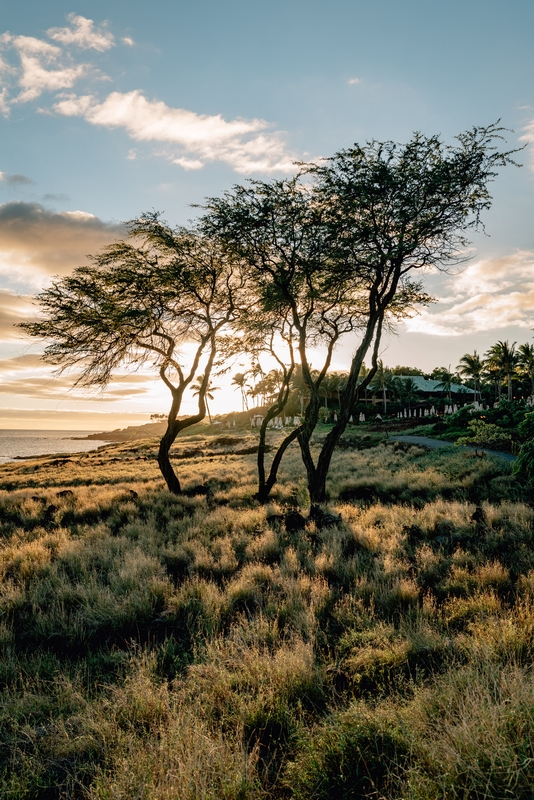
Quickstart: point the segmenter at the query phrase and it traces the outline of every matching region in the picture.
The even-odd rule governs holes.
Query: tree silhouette
[[[154,213],[148,213],[128,224],[131,240],[117,242],[91,258],[93,265],[77,268],[71,276],[57,279],[37,297],[43,319],[21,325],[28,334],[50,340],[44,354],[44,360],[59,366],[59,372],[72,367],[80,370],[75,385],[105,387],[118,368],[152,365],[171,394],[171,405],[167,418],[167,427],[158,449],[158,464],[170,491],[180,494],[181,486],[170,462],[169,451],[179,432],[202,420],[206,413],[206,396],[210,374],[217,353],[218,337],[234,315],[242,281],[231,259],[217,244],[194,230],[172,229]],[[185,418],[178,419],[184,393],[198,372],[201,361],[204,368],[198,394],[198,412]],[[180,356],[180,347],[185,341],[194,343],[193,357],[187,362]]]
[[[513,396],[512,377],[518,362],[519,357],[515,347],[515,342],[510,345],[508,341],[499,341],[487,351],[486,356],[488,363],[493,365],[499,370],[501,374],[506,376],[507,381],[508,399],[510,402]]]
[[[530,380],[530,394],[534,396],[534,345],[528,343],[519,346],[517,353],[518,355],[518,364],[523,374],[525,374]]]
[[[450,404],[452,401],[451,392],[452,394],[452,387],[455,379],[455,375],[449,370],[445,369],[441,369],[438,375],[438,382],[436,388],[446,393]]]
[[[246,398],[247,392],[246,393],[247,385],[247,373],[236,373],[232,379],[232,385],[239,387],[241,393],[242,407],[242,411],[244,412],[246,407],[248,410],[248,403]]]
[[[459,364],[457,368],[461,374],[472,380],[474,385],[474,400],[477,401],[477,392],[480,387],[481,377],[484,370],[484,363],[476,350],[471,354],[466,354],[461,357]]]
[[[213,391],[217,391],[220,387],[213,386],[208,376],[207,382],[205,382],[205,375],[200,375],[195,383],[191,384],[191,388],[193,396],[199,396],[204,390],[204,396],[206,408],[210,425],[212,425],[212,420],[209,408],[208,400],[214,400]]]

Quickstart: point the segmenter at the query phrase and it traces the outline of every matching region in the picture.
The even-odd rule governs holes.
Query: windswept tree
[[[212,198],[207,203],[202,225],[209,236],[216,236],[232,257],[239,260],[250,294],[250,304],[245,314],[239,317],[236,324],[238,342],[258,364],[263,352],[276,360],[282,376],[275,401],[268,410],[260,430],[259,481],[259,498],[265,500],[276,479],[276,471],[287,446],[297,438],[305,465],[312,466],[309,442],[321,408],[321,387],[330,366],[334,349],[341,337],[357,328],[363,321],[357,287],[340,286],[330,279],[329,264],[332,257],[332,247],[323,218],[323,211],[312,188],[297,177],[289,180],[266,182],[254,181],[247,187],[238,186],[220,198]],[[307,402],[304,423],[288,434],[274,455],[268,475],[262,479],[262,444],[268,422],[282,413],[289,396],[291,380],[296,378],[297,365],[302,382],[301,395]],[[320,365],[312,365],[311,352],[316,360],[319,347],[324,354]]]
[[[292,180],[237,186],[221,199],[209,199],[203,224],[210,234],[218,236],[231,253],[241,261],[257,291],[258,304],[273,315],[289,312],[295,335],[295,348],[310,397],[298,436],[312,504],[326,500],[326,480],[335,448],[349,420],[358,396],[369,380],[359,383],[360,370],[366,355],[392,317],[404,315],[415,303],[429,301],[419,281],[409,275],[429,267],[445,268],[463,261],[467,243],[466,232],[480,224],[480,215],[492,204],[488,186],[498,167],[512,162],[512,151],[500,151],[497,146],[502,130],[496,125],[461,133],[455,145],[446,145],[438,138],[416,134],[407,145],[374,142],[342,151],[323,163],[301,166],[301,174]],[[333,351],[341,336],[356,329],[360,335],[343,394],[343,404],[336,424],[327,436],[316,462],[312,456],[310,442],[321,408],[320,387],[330,365]],[[320,344],[327,353],[315,377],[312,372],[310,352]]]
[[[201,421],[205,416],[211,370],[217,353],[218,337],[235,314],[241,280],[230,258],[214,243],[196,231],[181,228],[173,229],[151,212],[127,224],[131,238],[111,245],[91,258],[92,265],[77,268],[71,276],[58,278],[36,298],[42,315],[38,321],[25,323],[21,326],[30,335],[48,340],[43,359],[63,370],[74,367],[78,372],[74,385],[105,387],[118,369],[137,369],[149,365],[155,369],[172,396],[166,430],[159,445],[158,464],[170,491],[180,494],[181,486],[170,461],[169,452],[179,432]],[[183,395],[200,371],[201,375],[198,387],[198,411],[192,415],[179,419]]]
[[[462,262],[468,241],[467,232],[481,225],[481,214],[491,206],[489,183],[496,177],[498,167],[513,163],[513,151],[499,150],[498,143],[502,138],[502,130],[497,124],[470,130],[459,135],[455,145],[445,145],[438,136],[426,137],[418,133],[405,145],[375,142],[341,151],[323,164],[313,165],[306,170],[314,181],[319,203],[325,208],[325,220],[334,248],[330,279],[343,286],[358,287],[362,312],[366,319],[352,362],[344,393],[345,401],[337,422],[324,441],[315,470],[308,471],[310,493],[313,503],[326,500],[326,479],[334,449],[347,425],[358,390],[358,377],[363,360],[387,313],[397,304],[397,310],[404,306],[401,294],[409,275],[429,267],[443,269]],[[405,297],[406,306],[416,301],[420,286],[412,286],[411,298]]]

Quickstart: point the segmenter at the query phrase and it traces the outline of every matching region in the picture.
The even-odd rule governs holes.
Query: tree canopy
[[[161,441],[158,458],[160,468],[170,490],[179,493],[181,486],[169,460],[169,450],[179,432],[204,418],[210,376],[217,350],[217,337],[233,317],[240,289],[239,272],[214,241],[202,236],[199,232],[182,228],[172,229],[153,212],[128,223],[130,238],[113,244],[91,258],[92,265],[77,268],[71,276],[57,279],[36,298],[43,316],[39,321],[22,324],[26,332],[49,341],[44,354],[45,360],[61,369],[77,368],[76,384],[106,386],[115,371],[121,364],[136,369],[148,364],[155,368],[171,395],[172,401],[167,420],[167,429]],[[202,365],[204,370],[198,389],[198,412],[184,419],[178,419],[184,394]],[[189,359],[183,350],[186,344],[193,347],[193,355]]]

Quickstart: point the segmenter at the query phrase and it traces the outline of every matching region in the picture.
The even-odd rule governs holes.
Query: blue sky
[[[191,205],[247,179],[277,177],[290,173],[293,161],[331,154],[343,147],[372,138],[406,141],[414,130],[441,134],[447,142],[464,129],[502,119],[511,147],[534,140],[534,4],[525,2],[436,2],[272,0],[268,2],[98,2],[26,2],[3,9],[0,33],[0,124],[3,144],[0,161],[0,427],[55,425],[65,418],[71,427],[108,426],[129,413],[131,422],[166,408],[167,397],[147,376],[119,376],[105,395],[92,398],[70,391],[71,377],[54,378],[38,362],[39,346],[22,340],[11,324],[32,312],[27,300],[55,274],[64,274],[83,262],[85,257],[121,234],[120,222],[155,207],[171,222],[184,223],[196,213]],[[494,183],[494,206],[485,218],[487,234],[473,238],[473,261],[460,276],[429,277],[429,289],[440,301],[406,324],[384,346],[384,361],[422,366],[455,365],[463,352],[484,351],[498,339],[530,341],[534,324],[534,160],[529,147],[521,156],[523,169],[507,168]],[[226,388],[216,397],[220,409],[239,405],[239,396]],[[352,344],[339,351],[336,366],[347,364]]]

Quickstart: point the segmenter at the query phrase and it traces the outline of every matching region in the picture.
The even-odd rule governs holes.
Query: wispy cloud
[[[68,116],[81,116],[93,125],[125,129],[133,140],[148,142],[161,142],[178,147],[179,152],[169,154],[169,159],[187,169],[198,169],[207,162],[222,161],[228,163],[239,173],[286,171],[293,170],[293,159],[287,151],[280,132],[269,130],[269,123],[261,119],[238,119],[227,121],[220,115],[202,115],[185,109],[169,107],[161,101],[147,99],[139,90],[126,93],[113,92],[101,103],[90,95],[81,96],[71,95],[62,99],[53,106],[56,113]]]
[[[352,77],[354,78],[351,78],[347,81],[349,85],[356,85],[361,83],[362,82],[360,78],[356,77]]]
[[[88,72],[87,64],[76,64],[68,57],[60,47],[33,37],[23,36],[13,36],[6,32],[0,38],[0,43],[5,48],[11,48],[19,55],[19,67],[11,67],[9,74],[12,83],[20,89],[19,94],[12,98],[11,102],[23,103],[36,99],[44,92],[49,91],[56,92],[63,89],[72,88],[78,79]],[[4,111],[9,110],[8,87],[4,85]]]
[[[21,331],[15,327],[19,323],[26,321],[35,315],[35,309],[30,296],[21,296],[16,294],[8,289],[0,288],[0,341],[10,341],[20,339],[22,335]]]
[[[456,336],[511,327],[532,328],[534,323],[534,251],[517,251],[509,256],[480,260],[468,266],[460,275],[445,278],[444,294],[432,309],[423,309],[420,314],[405,322],[408,331],[444,336]]]
[[[110,32],[106,30],[105,25],[99,27],[95,27],[94,21],[72,13],[66,17],[70,23],[70,27],[58,28],[51,28],[46,32],[50,38],[65,45],[75,45],[83,49],[93,49],[97,51],[102,52],[114,46],[114,37]]]
[[[93,20],[74,14],[68,14],[68,26],[51,28],[46,32],[48,40],[6,32],[0,36],[0,47],[7,55],[7,60],[0,57],[0,113],[8,117],[12,106],[37,100],[47,93],[53,93],[52,109],[59,115],[81,117],[92,125],[124,129],[135,142],[164,143],[166,151],[156,153],[186,170],[196,170],[211,162],[226,163],[239,173],[257,173],[292,172],[297,155],[288,151],[282,132],[275,130],[267,120],[238,118],[227,120],[222,114],[208,115],[182,108],[171,107],[159,100],[146,98],[142,91],[113,92],[103,99],[95,95],[77,92],[66,94],[64,90],[73,90],[80,81],[102,80],[103,75],[94,64],[79,61],[79,50],[103,53],[117,44],[113,35],[104,25],[96,26]],[[127,35],[119,41],[130,48],[135,43]],[[43,106],[36,110],[45,113],[51,113],[45,99]],[[133,159],[135,151],[131,150],[127,158]]]
[[[56,92],[71,88],[82,78],[96,71],[89,63],[78,63],[76,50],[92,50],[102,53],[116,44],[113,35],[103,26],[95,26],[94,21],[75,14],[69,14],[67,18],[70,24],[66,27],[51,28],[47,31],[48,41],[34,37],[21,35],[13,35],[7,32],[0,36],[0,46],[9,56],[14,54],[15,60],[0,59],[0,73],[3,77],[4,84],[0,98],[0,112],[7,116],[13,103],[26,103],[36,99],[46,92]]]
[[[9,174],[4,172],[0,172],[0,182],[5,184],[13,188],[17,188],[21,186],[34,184],[34,181],[30,178],[22,174]]]

